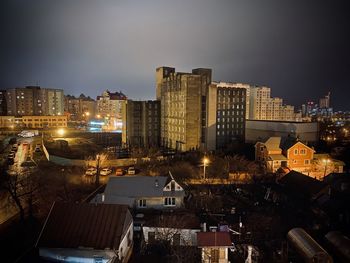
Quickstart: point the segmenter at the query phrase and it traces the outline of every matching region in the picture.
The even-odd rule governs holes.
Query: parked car
[[[102,170],[101,168],[100,175],[106,176],[111,174],[112,172],[113,171],[109,168],[103,168]]]
[[[91,167],[87,169],[85,173],[85,175],[91,176],[96,175],[97,171],[98,170],[94,167]]]
[[[135,168],[132,166],[128,168],[128,173],[127,171],[128,175],[135,175]]]
[[[116,171],[116,175],[119,176],[123,176],[124,175],[124,171],[120,168],[119,167]]]

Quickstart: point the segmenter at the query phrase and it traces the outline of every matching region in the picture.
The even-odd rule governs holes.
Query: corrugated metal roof
[[[197,234],[197,241],[198,247],[232,247],[232,243],[229,232],[200,232],[198,233]]]
[[[132,222],[132,218],[127,206],[123,205],[103,204],[93,204],[83,203],[79,204],[71,203],[55,203],[48,217],[47,221],[39,238],[37,246],[42,247],[65,248],[74,248],[83,247],[97,249],[118,249],[121,238],[123,234]]]
[[[322,258],[322,262],[327,263],[332,263],[333,261],[329,254],[307,233],[301,228],[293,228],[288,232],[287,237],[290,242],[294,245],[298,252],[303,258],[306,262],[318,262],[318,259]]]

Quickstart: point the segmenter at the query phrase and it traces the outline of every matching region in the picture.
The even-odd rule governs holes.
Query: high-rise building
[[[266,106],[266,119],[269,120],[279,120],[283,119],[283,100],[280,98],[274,97],[276,98],[270,98]]]
[[[184,151],[195,149],[204,148],[205,144],[205,140],[207,117],[207,97],[208,87],[211,82],[211,69],[207,69],[201,68],[192,70],[192,73],[187,73],[175,72],[175,68],[161,67],[156,70],[156,80],[157,98],[161,100],[161,142],[162,146]]]
[[[106,122],[107,130],[111,130],[123,133],[123,137],[126,133],[126,107],[127,97],[121,92],[115,92],[113,93],[107,90],[102,93],[102,95],[97,97],[97,114],[98,118],[103,118]]]
[[[264,120],[287,121],[295,121],[300,119],[299,114],[294,113],[294,106],[288,105],[283,105],[283,99],[275,97],[271,97],[271,89],[268,87],[251,87],[249,97],[250,104],[249,119],[252,120]]]
[[[160,140],[160,101],[136,101],[128,100],[127,103],[126,128],[126,141],[122,141],[130,146],[147,147],[158,147]]]
[[[324,98],[320,98],[319,102],[319,106],[321,109],[325,109],[330,108],[330,92],[328,92],[328,93]]]
[[[59,89],[55,89],[41,88],[38,86],[29,86],[22,88],[14,88],[6,90],[7,115],[22,116],[28,116],[33,115],[37,116],[44,115],[42,116],[51,115],[63,115],[64,109],[63,90]]]
[[[251,87],[250,90],[250,102],[249,119],[255,119],[266,120],[267,118],[267,111],[271,93],[271,89],[268,87]]]
[[[207,99],[207,121],[206,125],[207,129],[205,149],[210,150],[221,149],[236,141],[244,141],[246,112],[246,87],[244,87],[235,83],[219,82],[213,82],[209,87]]]

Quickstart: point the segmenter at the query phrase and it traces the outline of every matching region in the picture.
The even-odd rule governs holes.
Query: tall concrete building
[[[204,148],[206,140],[207,106],[207,96],[208,88],[211,82],[211,69],[207,69],[201,68],[192,70],[192,73],[187,73],[175,72],[175,68],[165,67],[161,67],[156,69],[156,82],[157,98],[161,100],[161,145],[167,147],[183,151],[194,149]]]
[[[55,89],[41,88],[38,86],[29,86],[22,88],[14,88],[6,90],[7,115],[22,116],[28,116],[32,115],[37,116],[63,115],[64,111],[64,97],[63,90],[59,89]]]
[[[126,141],[122,141],[130,146],[147,147],[159,147],[160,139],[160,101],[136,101],[128,100],[127,103],[126,128]]]
[[[102,93],[102,95],[97,97],[97,114],[98,118],[104,119],[106,123],[106,130],[121,132],[123,133],[123,136],[126,135],[126,107],[127,97],[121,92],[115,92],[113,93],[107,90]]]
[[[244,141],[246,112],[246,93],[247,91],[246,86],[238,85],[236,83],[218,82],[213,82],[209,87],[207,99],[207,132],[205,148],[208,150],[222,149],[226,147],[231,143],[238,141]]]

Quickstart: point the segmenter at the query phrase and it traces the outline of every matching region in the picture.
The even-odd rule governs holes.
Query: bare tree
[[[1,188],[7,191],[9,195],[19,211],[21,221],[23,222],[25,217],[25,209],[28,208],[29,214],[32,215],[33,208],[33,204],[36,196],[41,186],[40,181],[40,175],[38,171],[25,170],[25,172],[12,174],[10,175],[3,170],[3,177],[1,181]]]
[[[193,242],[191,234],[184,229],[189,229],[188,226],[193,220],[197,220],[194,215],[186,214],[182,215],[179,221],[179,217],[175,217],[171,214],[165,215],[159,215],[156,225],[157,225],[155,234],[155,238],[154,242],[149,244],[149,247],[153,247],[155,246],[159,247],[164,251],[166,251],[166,261],[169,262],[179,263],[182,262],[198,262],[199,256],[199,251]]]

